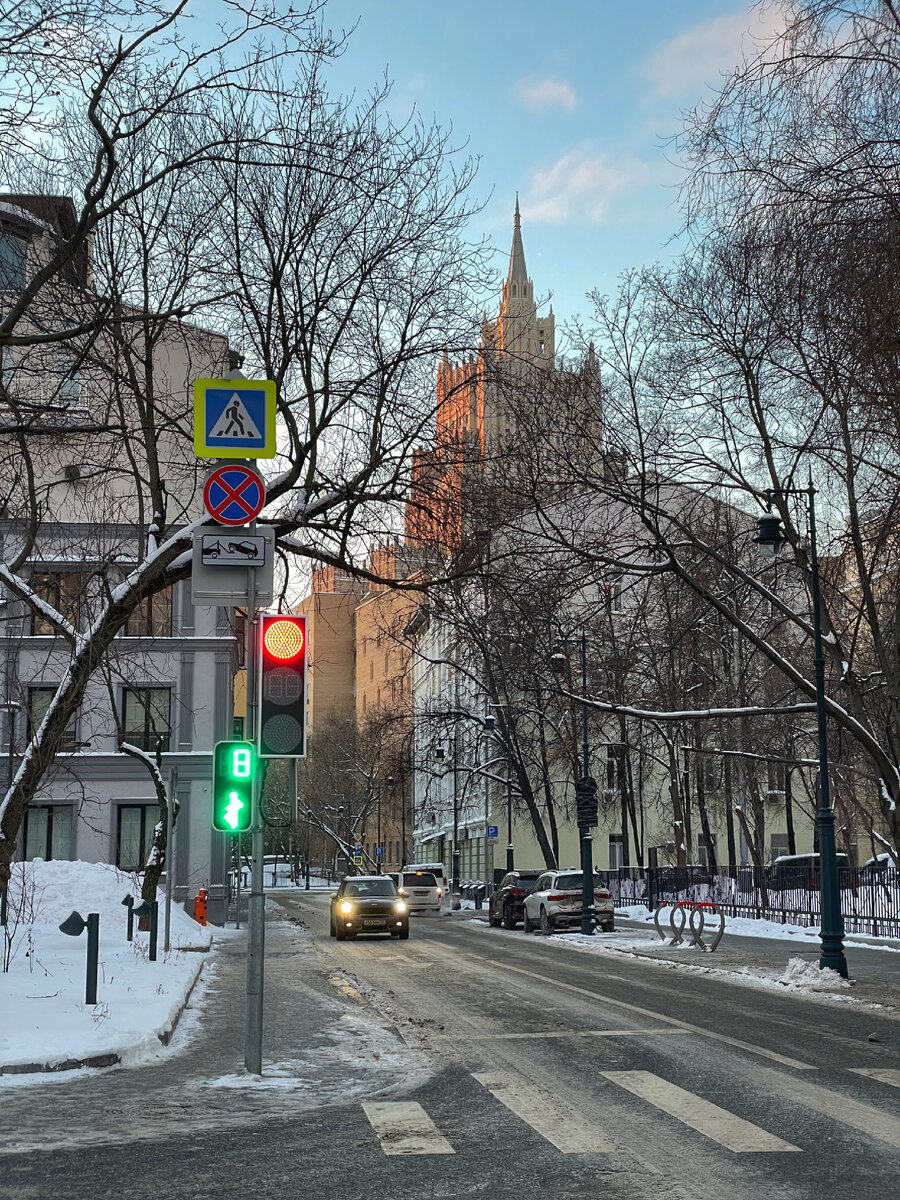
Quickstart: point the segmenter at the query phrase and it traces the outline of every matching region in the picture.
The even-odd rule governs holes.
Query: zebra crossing
[[[804,1149],[647,1070],[600,1071],[602,1078],[733,1154],[766,1154],[803,1153]],[[505,1108],[563,1155],[610,1153],[623,1147],[612,1136],[577,1113],[559,1096],[510,1070],[473,1073],[472,1078]],[[762,1068],[763,1082],[772,1093],[893,1147],[900,1148],[900,1118],[825,1087]],[[453,1154],[458,1151],[421,1104],[414,1101],[363,1102],[362,1107],[384,1155],[424,1155]],[[900,1070],[876,1068],[846,1068],[851,1072],[880,1084],[900,1087]]]

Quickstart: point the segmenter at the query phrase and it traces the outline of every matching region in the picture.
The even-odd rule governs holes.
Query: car
[[[489,897],[488,906],[488,914],[489,924],[493,927],[503,926],[508,929],[513,929],[523,918],[524,900],[531,891],[535,882],[543,872],[537,869],[508,872],[499,882]]]
[[[433,873],[437,881],[437,885],[441,888],[444,895],[448,894],[448,879],[445,867],[443,862],[436,861],[405,864],[402,868],[402,872],[405,873],[420,871]]]
[[[397,874],[398,892],[406,902],[410,913],[440,913],[443,892],[433,872],[422,870],[405,870]]]
[[[819,889],[819,853],[786,855],[776,857],[771,865],[766,867],[766,880],[769,887],[779,891],[792,889],[815,890]],[[849,867],[849,859],[846,853],[837,852],[835,856],[839,871]]]
[[[525,898],[523,908],[523,926],[526,933],[539,929],[545,935],[549,935],[559,928],[581,924],[583,895],[583,873],[576,869],[560,870],[554,869],[543,872],[535,882],[532,891]],[[594,884],[594,905],[597,923],[604,932],[611,932],[614,928],[614,902],[611,893],[595,879]]]
[[[859,870],[859,883],[883,883],[887,877],[887,872],[897,870],[894,858],[890,852],[883,852],[868,860]]]
[[[330,911],[330,935],[339,940],[355,937],[359,934],[387,933],[403,941],[409,937],[409,913],[405,900],[399,896],[393,881],[385,875],[367,876],[358,875],[345,877],[331,898]]]

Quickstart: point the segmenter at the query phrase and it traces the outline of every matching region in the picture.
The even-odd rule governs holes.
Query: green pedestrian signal
[[[224,741],[216,744],[214,750],[213,825],[216,830],[232,833],[238,833],[251,828],[253,817],[253,783],[255,771],[255,749],[252,743],[243,741]]]

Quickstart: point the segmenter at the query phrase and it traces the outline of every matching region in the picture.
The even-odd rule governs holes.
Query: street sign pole
[[[245,1070],[252,1075],[262,1075],[263,1003],[264,981],[265,920],[264,875],[264,831],[260,799],[260,764],[257,763],[253,779],[253,823],[252,832],[251,891],[248,914],[247,1001],[245,1041]],[[248,740],[256,742],[258,711],[257,682],[257,646],[258,618],[256,610],[255,571],[248,567],[248,593],[247,702]]]

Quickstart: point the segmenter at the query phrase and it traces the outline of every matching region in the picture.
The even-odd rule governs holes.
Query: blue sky
[[[336,31],[361,22],[331,77],[335,90],[364,90],[387,69],[394,82],[394,111],[405,114],[413,105],[453,129],[481,159],[477,188],[490,202],[473,233],[487,232],[503,257],[508,254],[515,194],[519,191],[527,265],[538,294],[549,295],[560,320],[589,309],[584,294],[595,287],[611,291],[621,271],[674,253],[668,242],[680,224],[675,187],[680,174],[666,142],[679,128],[681,110],[696,103],[740,58],[742,45],[753,48],[746,31],[765,36],[782,21],[777,5],[764,7],[760,15],[747,0],[569,0],[556,4],[527,0],[329,0],[325,23]]]

